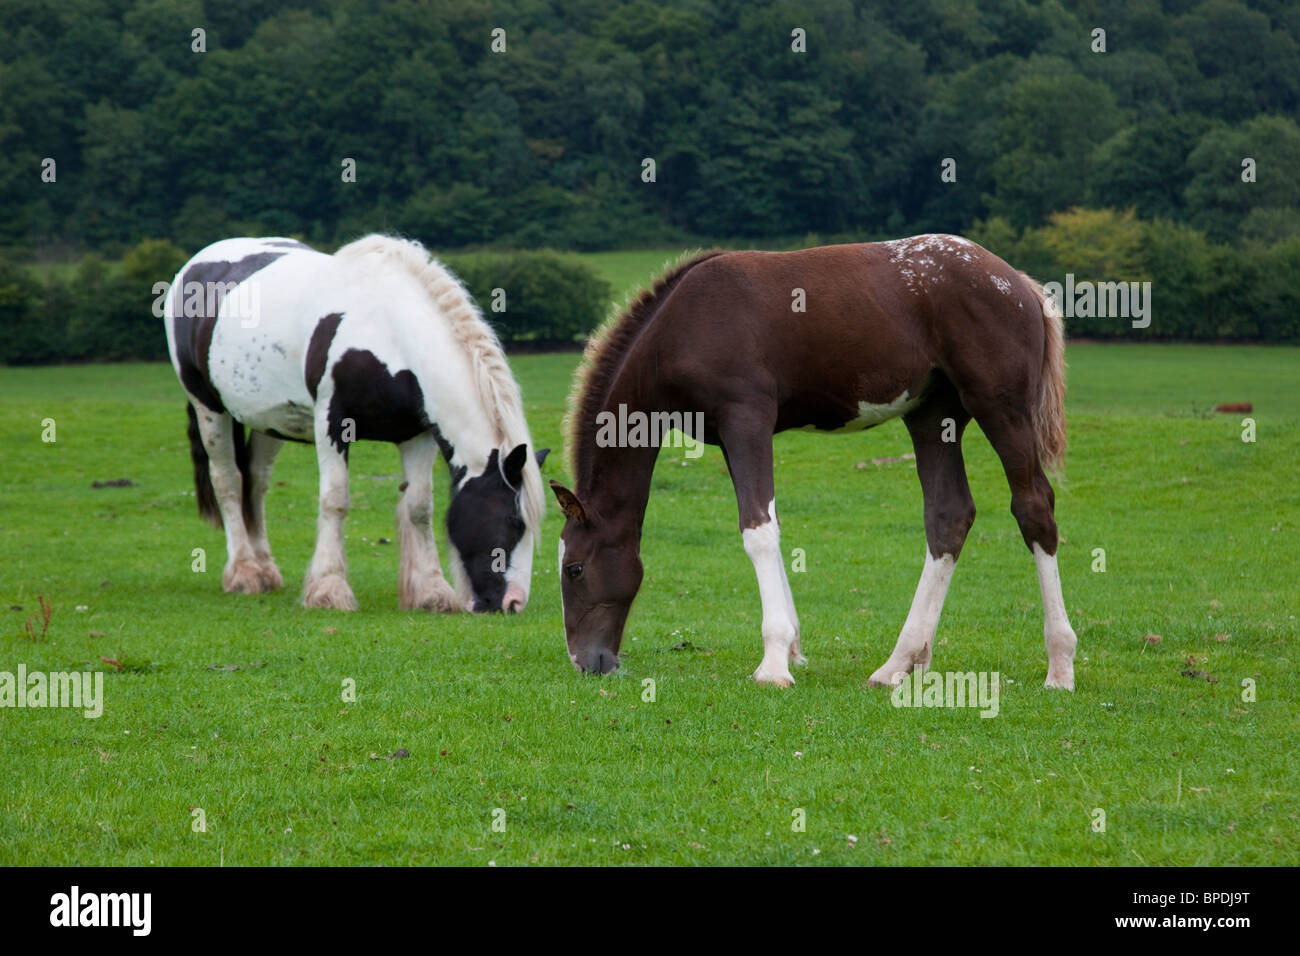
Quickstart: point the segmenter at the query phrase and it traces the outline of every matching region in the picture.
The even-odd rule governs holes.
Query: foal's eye
[[[582,575],[584,568],[583,564],[570,564],[565,568],[565,572],[569,580],[576,580]]]

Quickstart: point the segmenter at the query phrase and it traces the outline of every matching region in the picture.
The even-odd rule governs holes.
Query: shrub
[[[0,363],[13,365],[84,361],[161,360],[167,357],[165,333],[162,323],[152,312],[155,282],[169,282],[187,257],[183,251],[163,240],[145,240],[127,252],[119,266],[110,265],[94,253],[83,259],[70,279],[62,279],[52,272],[43,282],[34,270],[0,260]]]
[[[1251,250],[1249,254],[1257,255],[1257,270],[1248,294],[1249,306],[1258,319],[1260,337],[1269,341],[1300,341],[1300,234],[1265,249]]]
[[[45,288],[30,269],[0,259],[0,363],[12,365],[41,363],[57,361],[61,358],[62,335],[46,308]]]
[[[446,263],[468,288],[505,344],[527,344],[536,348],[572,345],[596,327],[604,317],[611,295],[610,287],[588,267],[549,250],[537,252],[481,253],[447,257]]]
[[[1224,264],[1221,258],[1216,261],[1215,249],[1197,229],[1168,220],[1158,220],[1144,225],[1142,247],[1144,263],[1144,278],[1152,283],[1152,325],[1143,333],[1149,338],[1169,339],[1207,337],[1211,322],[1214,280],[1211,271]]]

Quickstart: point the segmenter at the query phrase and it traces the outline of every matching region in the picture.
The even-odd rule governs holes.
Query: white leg
[[[396,520],[400,545],[399,606],[404,609],[421,609],[433,611],[458,611],[464,609],[454,590],[447,581],[440,566],[433,529],[432,470],[438,449],[431,434],[425,434],[400,445],[404,483],[404,491],[397,507]]]
[[[1065,609],[1056,556],[1048,554],[1035,542],[1033,550],[1044,608],[1044,634],[1049,664],[1045,687],[1074,690],[1073,664],[1077,640],[1076,635],[1071,626]]]
[[[955,557],[946,553],[935,559],[927,549],[924,567],[909,612],[894,649],[886,663],[876,670],[868,680],[869,686],[887,686],[898,683],[904,675],[928,666],[939,619],[955,566]]]
[[[763,610],[762,633],[764,652],[763,660],[752,676],[755,681],[785,687],[794,683],[788,667],[792,658],[797,655],[798,627],[779,544],[779,527],[773,502],[769,504],[769,520],[760,525],[742,531],[743,545],[754,566]]]
[[[209,474],[220,511],[226,539],[227,560],[223,573],[223,587],[226,592],[259,593],[268,589],[260,571],[252,542],[246,528],[242,506],[242,477],[236,463],[233,433],[233,419],[227,414],[214,412],[193,401],[202,440],[209,459]]]
[[[320,492],[316,548],[304,583],[303,604],[307,607],[355,610],[359,607],[347,581],[343,537],[343,527],[349,506],[348,469],[346,458],[331,443],[323,413],[317,421],[316,446],[320,476]]]
[[[264,506],[274,460],[285,442],[259,432],[253,432],[250,439],[249,462],[251,490],[252,520],[248,530],[259,569],[267,589],[277,589],[283,586],[283,580],[271,554],[266,526]]]
[[[790,661],[793,665],[802,666],[807,665],[807,658],[801,653],[800,638],[800,626],[791,588],[784,560],[780,564],[782,581],[784,588],[784,596],[789,617],[794,626],[794,639],[790,647]]]

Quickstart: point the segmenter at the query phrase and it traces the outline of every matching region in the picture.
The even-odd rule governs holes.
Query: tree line
[[[384,227],[408,232],[439,248],[485,243],[593,249],[689,236],[758,238],[960,230],[995,215],[1023,229],[1072,206],[1134,208],[1139,216],[1189,223],[1217,242],[1249,237],[1272,241],[1298,229],[1300,149],[1300,8],[1283,0],[1037,2],[1006,0],[751,2],[744,0],[580,0],[524,3],[477,0],[247,0],[237,3],[191,0],[8,0],[0,10],[0,198],[0,241],[13,247],[64,241],[98,247],[166,236],[186,248],[237,233],[292,233],[325,244]],[[1257,182],[1241,183],[1241,160],[1257,161]],[[41,182],[46,158],[57,162],[57,182]],[[955,163],[955,183],[941,179],[945,158]],[[355,182],[344,182],[343,160],[355,162]],[[645,159],[654,159],[654,182],[644,180]]]
[[[1035,248],[1060,217],[1085,210],[1217,252],[1193,261],[1286,264],[1300,227],[1300,7],[1283,0],[967,0],[752,2],[745,0],[284,0],[62,0],[7,0],[0,12],[0,244],[12,259],[66,257],[92,250],[115,259],[144,239],[166,239],[189,251],[229,235],[288,234],[328,247],[369,231],[403,232],[439,249],[474,247],[595,249],[677,244],[795,245],[945,231],[989,238],[991,250],[1025,268],[1011,253]],[[1215,327],[1241,338],[1250,318],[1239,301]],[[1278,295],[1293,301],[1300,276],[1293,272]]]

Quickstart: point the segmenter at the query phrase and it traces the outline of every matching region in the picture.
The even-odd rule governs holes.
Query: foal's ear
[[[567,517],[580,523],[586,523],[587,517],[584,507],[575,494],[571,491],[552,479],[550,485],[556,496],[562,511]]]
[[[527,447],[523,444],[519,444],[507,455],[502,465],[502,474],[511,487],[517,489],[521,486],[523,469],[527,456]]]
[[[550,451],[549,447],[537,451],[535,455],[539,468],[543,465]]]

